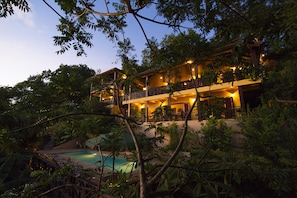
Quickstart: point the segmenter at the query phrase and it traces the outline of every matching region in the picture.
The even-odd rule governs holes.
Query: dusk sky
[[[6,18],[0,18],[0,65],[1,69],[0,76],[0,86],[13,86],[20,82],[25,81],[31,75],[41,74],[45,70],[49,70],[54,71],[62,64],[72,65],[85,64],[96,71],[104,71],[116,67],[121,68],[121,64],[117,56],[117,49],[114,44],[110,41],[100,32],[96,32],[93,42],[94,46],[91,48],[85,48],[88,56],[77,57],[75,52],[71,50],[61,55],[57,55],[56,51],[60,50],[59,46],[54,46],[53,37],[59,35],[55,28],[58,23],[58,16],[42,1],[30,1],[31,12],[24,13],[16,9],[15,14]],[[141,59],[140,53],[144,48],[145,39],[136,21],[130,18],[128,22],[129,27],[125,31],[127,35],[131,38],[136,49],[135,53],[138,54],[137,59]],[[161,41],[164,35],[169,32],[167,27],[158,25],[150,25],[146,23],[144,27],[149,38],[154,37]],[[54,1],[47,1],[53,6],[55,6]]]

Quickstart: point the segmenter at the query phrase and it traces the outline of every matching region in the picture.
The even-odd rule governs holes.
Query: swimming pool
[[[62,153],[65,155],[71,158],[81,161],[98,166],[102,166],[101,158],[99,153],[97,152],[86,150],[81,150],[83,151],[68,152]],[[115,170],[125,172],[131,172],[133,169],[134,171],[135,163],[135,162],[128,160],[125,158],[115,157]],[[103,155],[104,167],[110,170],[112,170],[112,157],[107,155]]]

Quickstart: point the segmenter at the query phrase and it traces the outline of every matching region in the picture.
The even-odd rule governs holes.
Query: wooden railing
[[[194,83],[195,83],[197,87],[207,86],[206,84],[201,81],[201,79],[197,79],[195,82],[191,81],[183,81],[176,84],[176,91],[183,90],[191,89],[195,87]],[[159,94],[169,93],[169,87],[167,86],[161,86],[159,87],[149,88],[148,91],[148,96],[161,95]],[[129,93],[125,93],[123,100],[136,99],[146,97],[146,91],[135,91],[137,92],[132,92],[129,98]]]

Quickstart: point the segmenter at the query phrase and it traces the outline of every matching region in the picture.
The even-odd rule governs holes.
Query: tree
[[[0,128],[4,129],[8,129],[11,128],[12,115],[10,115],[9,110],[11,106],[11,98],[12,100],[11,91],[12,87],[0,87],[0,112],[2,112],[0,115]]]
[[[4,18],[8,16],[9,15],[13,15],[14,13],[14,9],[17,8],[21,10],[21,11],[28,12],[30,11],[29,5],[27,1],[25,0],[2,0],[0,4],[0,17],[4,17]]]
[[[85,65],[73,66],[62,65],[60,68],[53,72],[49,71],[44,71],[40,75],[30,76],[26,81],[18,83],[15,87],[9,89],[1,88],[3,92],[3,99],[1,100],[3,103],[3,123],[6,119],[6,123],[1,124],[1,133],[3,137],[1,141],[3,149],[7,150],[8,152],[21,150],[25,148],[28,149],[39,148],[47,136],[46,125],[39,124],[52,117],[59,115],[84,109],[85,102],[89,97],[90,77],[94,76],[94,71],[85,66]],[[10,131],[33,125],[36,127],[24,129],[20,132],[10,134],[5,132]],[[9,145],[13,142],[14,146]],[[8,143],[6,146],[4,142]]]
[[[51,74],[50,79],[50,86],[53,87],[58,95],[56,97],[60,98],[60,102],[68,101],[69,105],[73,105],[73,108],[78,108],[82,105],[85,98],[89,96],[90,92],[89,88],[92,82],[87,80],[95,75],[95,72],[91,69],[90,69],[85,65],[74,65],[70,66],[66,65],[61,65],[58,69]]]
[[[191,60],[191,63],[198,63],[204,61],[200,59],[210,56],[210,55],[213,50],[206,38],[205,38],[199,34],[192,30],[187,31],[189,32],[181,32],[180,34],[176,35],[173,34],[165,36],[161,42],[159,43],[155,41],[153,50],[148,46],[144,51],[144,57],[143,55],[144,60],[143,65],[148,64],[150,68],[156,68],[166,70],[170,70],[171,68],[184,63]]]
[[[61,19],[58,26],[61,36],[54,37],[55,44],[61,46],[59,53],[63,53],[72,47],[76,50],[78,55],[85,55],[84,46],[91,47],[92,31],[100,31],[113,41],[115,41],[119,44],[120,52],[126,63],[134,69],[136,61],[132,58],[123,55],[133,49],[132,44],[124,35],[124,29],[129,26],[126,21],[128,15],[133,16],[138,23],[140,28],[143,28],[139,19],[142,19],[173,28],[174,31],[179,31],[186,24],[192,25],[193,29],[208,35],[208,39],[215,43],[219,42],[224,44],[237,41],[236,49],[239,55],[234,59],[240,63],[243,52],[247,49],[251,51],[252,59],[251,69],[259,69],[260,65],[258,59],[261,53],[266,53],[266,58],[279,60],[284,59],[290,60],[296,58],[296,18],[297,2],[293,0],[284,2],[265,0],[260,2],[239,0],[235,1],[231,0],[221,1],[210,0],[204,1],[166,1],[162,0],[156,1],[131,1],[127,0],[119,2],[105,2],[106,12],[99,12],[97,9],[99,4],[95,1],[68,1],[58,0],[56,1],[64,13],[63,15],[58,13]],[[148,191],[153,183],[160,178],[172,163],[180,149],[183,143],[187,130],[187,117],[185,123],[185,129],[182,135],[179,143],[172,156],[152,179],[148,183],[143,166],[144,164],[137,140],[134,137],[140,168],[140,197],[148,197]],[[173,64],[177,63],[185,58],[183,54],[176,54],[172,52],[172,48],[167,49],[163,48],[164,56],[159,60]],[[157,21],[152,18],[146,17],[141,14],[141,10],[148,7],[155,10],[157,16],[161,16],[161,21]],[[155,42],[150,42],[144,30],[143,33],[147,40],[147,44],[153,52],[158,47]],[[7,2],[13,3],[17,1],[1,1],[1,12],[8,13],[2,10],[8,8]],[[133,137],[133,130],[127,118],[124,120]],[[149,55],[145,61],[151,60],[155,56]],[[125,118],[124,114],[120,115]]]
[[[87,30],[98,30],[105,34],[108,38],[118,40],[124,32],[124,28],[128,27],[126,20],[128,15],[132,15],[142,29],[141,19],[149,21],[157,24],[169,26],[175,30],[179,30],[186,23],[190,29],[197,29],[204,33],[214,32],[212,37],[222,42],[227,43],[235,39],[242,38],[242,39],[255,38],[262,42],[266,42],[268,47],[275,50],[284,49],[283,45],[293,48],[292,44],[295,38],[291,35],[297,34],[294,29],[296,16],[296,2],[292,0],[285,2],[272,1],[268,0],[258,2],[237,0],[217,1],[212,0],[202,1],[165,1],[161,0],[152,2],[152,1],[135,0],[135,1],[128,0],[120,2],[106,2],[101,4],[96,1],[67,1],[57,0],[56,2],[61,8],[64,13],[63,15],[54,10],[61,18],[58,29],[63,36],[55,37],[55,43],[61,46],[63,52],[72,47],[80,52],[84,53],[82,45],[91,46],[92,34],[88,33]],[[14,5],[24,11],[29,11],[29,7],[26,0],[6,0],[1,2],[2,17],[7,17],[7,14],[13,14]],[[142,11],[149,7],[161,20],[158,21],[144,15]],[[53,8],[45,0],[44,1],[52,10]],[[104,7],[106,11],[98,11],[103,9]]]

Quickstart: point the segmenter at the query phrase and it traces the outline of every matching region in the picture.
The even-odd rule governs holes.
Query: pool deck
[[[75,167],[84,169],[85,170],[89,170],[89,174],[90,174],[89,180],[93,182],[99,181],[100,175],[103,174],[103,181],[107,180],[111,175],[113,175],[112,171],[106,168],[103,169],[103,172],[101,172],[101,167],[85,162],[80,161],[65,155],[62,153],[69,152],[76,152],[89,150],[92,151],[96,151],[94,150],[87,149],[81,148],[61,148],[63,149],[58,149],[40,150],[36,152],[40,154],[44,155],[54,160],[58,165],[62,167],[64,165],[70,163],[74,165]],[[123,157],[126,158],[131,154],[128,152],[121,152],[119,156],[119,157]],[[133,177],[137,176],[138,172],[139,171],[133,171],[131,175],[129,175]],[[101,154],[110,155],[110,152],[104,151],[103,150]]]
[[[83,167],[85,169],[97,169],[98,167],[98,166],[85,162],[80,161],[63,154],[63,153],[70,152],[77,152],[89,150],[90,151],[99,152],[97,151],[88,149],[80,148],[76,148],[74,149],[57,149],[45,150],[41,150],[37,151],[37,153],[48,156],[49,157],[55,160],[60,165],[70,162],[75,165]],[[120,157],[125,158],[129,158],[130,155],[131,157],[131,153],[129,152],[122,152],[117,156]],[[111,153],[107,151],[102,151],[102,154],[106,155],[110,155]]]

